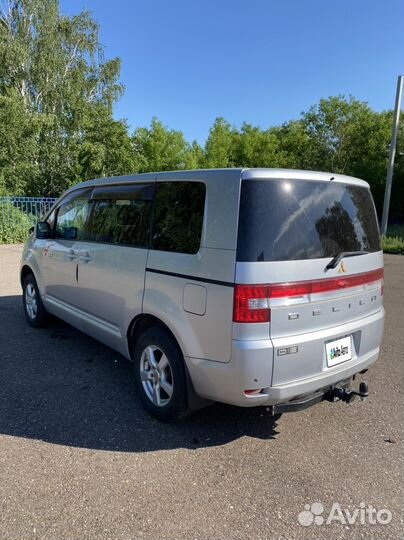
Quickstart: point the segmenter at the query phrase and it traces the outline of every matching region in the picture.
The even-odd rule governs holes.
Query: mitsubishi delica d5
[[[363,399],[369,394],[365,381],[356,386],[355,377],[365,372],[379,357],[383,331],[383,259],[374,204],[367,182],[351,177],[317,172],[274,169],[225,169],[171,172],[106,178],[85,182],[69,189],[31,233],[23,253],[20,272],[26,321],[35,328],[44,325],[48,314],[57,316],[132,360],[137,393],[148,411],[162,420],[179,420],[201,406],[217,401],[244,407],[265,406],[274,414],[301,409],[325,399],[350,402],[357,394]]]

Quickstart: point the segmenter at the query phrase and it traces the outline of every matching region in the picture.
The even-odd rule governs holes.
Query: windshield
[[[242,180],[237,251],[237,260],[242,262],[299,260],[331,257],[343,251],[362,251],[374,252],[380,250],[379,232],[373,200],[369,190],[365,187],[326,181],[288,180]]]

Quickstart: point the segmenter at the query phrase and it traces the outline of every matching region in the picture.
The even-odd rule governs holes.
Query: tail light
[[[269,286],[265,285],[238,285],[235,286],[234,299],[234,306],[233,321],[240,323],[249,323],[270,322],[269,296]]]
[[[335,292],[340,292],[346,289],[358,287],[365,287],[380,281],[381,295],[383,295],[383,288],[384,268],[364,273],[317,280],[299,282],[256,285],[235,284],[233,321],[239,323],[251,323],[270,322],[271,318],[270,308],[276,306],[292,305],[298,303],[303,303],[315,299],[315,295],[322,295]]]

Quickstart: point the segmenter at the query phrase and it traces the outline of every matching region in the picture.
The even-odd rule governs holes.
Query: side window
[[[57,211],[55,231],[55,237],[70,240],[79,240],[84,238],[85,226],[90,210],[89,195],[89,191],[85,192],[81,192],[72,198],[69,198],[60,205]]]
[[[157,183],[155,202],[152,244],[152,249],[190,254],[196,254],[200,248],[205,202],[206,189],[204,183],[198,182],[174,182]]]
[[[120,186],[113,188],[95,191],[94,195],[95,201],[91,224],[90,240],[98,242],[125,245],[144,248],[148,247],[153,190],[153,186],[135,186],[131,188]]]

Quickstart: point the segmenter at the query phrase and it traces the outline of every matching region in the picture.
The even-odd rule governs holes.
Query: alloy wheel
[[[148,345],[144,350],[141,356],[140,367],[140,374],[143,388],[147,396],[154,405],[161,407],[166,406],[169,402],[172,396],[174,383],[173,378],[173,373],[168,359],[164,352],[159,347],[152,345]]]
[[[37,315],[38,309],[37,297],[35,288],[32,283],[28,283],[28,284],[25,290],[25,303],[26,309],[28,316],[31,320],[35,319]]]

